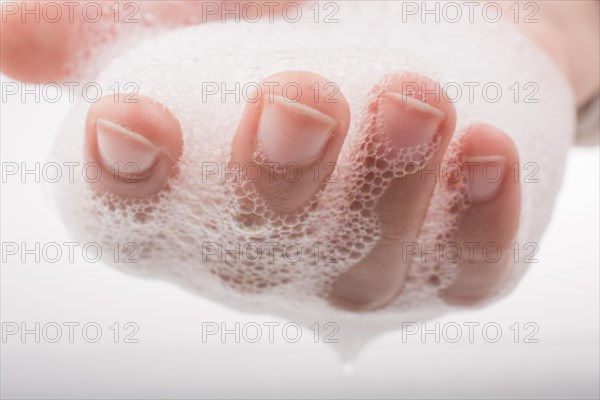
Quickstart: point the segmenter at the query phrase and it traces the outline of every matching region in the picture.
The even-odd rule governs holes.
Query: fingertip
[[[488,201],[509,202],[511,197],[518,197],[519,191],[519,158],[518,151],[514,142],[510,136],[498,128],[485,124],[475,124],[469,127],[461,139],[461,154],[464,172],[467,176],[470,199],[473,203],[483,203]],[[508,191],[513,193],[503,193]]]
[[[42,82],[59,81],[65,78],[66,74],[65,66],[70,52],[69,21],[63,18],[52,21],[42,17],[37,13],[23,13],[20,8],[25,7],[25,3],[19,4],[10,2],[2,3],[2,13],[0,43],[0,71],[8,76],[18,80],[29,82]],[[17,7],[16,9],[7,8],[10,6]]]
[[[113,96],[106,96],[92,106],[88,112],[84,144],[86,161],[96,164],[101,172],[101,178],[91,183],[96,188],[109,191],[121,197],[134,198],[141,198],[158,193],[177,172],[177,165],[183,151],[183,135],[178,121],[165,106],[145,96],[137,96],[129,102],[115,102]]]
[[[442,137],[442,141],[449,142],[454,132],[456,124],[456,110],[454,104],[449,99],[440,83],[435,81],[428,77],[414,72],[401,72],[391,74],[386,76],[381,84],[375,89],[384,95],[387,93],[395,93],[400,95],[407,101],[409,101],[409,107],[414,108],[422,108],[423,105],[438,110],[441,114],[438,132]],[[422,106],[418,107],[420,102]]]
[[[271,208],[278,212],[292,212],[306,206],[323,185],[331,170],[330,166],[336,163],[350,125],[350,109],[347,101],[336,83],[325,77],[310,71],[285,71],[271,75],[260,82],[260,91],[246,106],[233,141],[231,163],[243,165],[258,164],[263,170],[260,177],[253,182],[254,186],[264,197]],[[288,166],[300,171],[298,179],[289,179],[285,175]]]

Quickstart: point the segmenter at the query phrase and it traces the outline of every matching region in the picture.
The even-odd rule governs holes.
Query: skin
[[[535,17],[538,22],[530,23],[521,22],[516,25],[549,54],[564,72],[571,82],[576,98],[576,106],[580,107],[586,103],[600,91],[600,59],[599,55],[600,41],[600,2],[596,0],[561,0],[557,1],[539,1],[535,3],[539,9]],[[508,8],[515,2],[499,2],[507,16],[514,18],[514,12]],[[524,0],[519,0],[521,10],[525,10],[526,4],[531,2]]]
[[[376,206],[376,211],[382,224],[382,239],[365,259],[340,276],[333,286],[329,298],[333,306],[360,312],[373,310],[385,306],[401,292],[412,260],[398,263],[400,244],[416,240],[422,225],[430,198],[436,185],[449,183],[421,178],[422,165],[415,174],[393,181]],[[486,196],[472,195],[471,205],[463,214],[453,239],[464,251],[468,242],[495,242],[504,250],[509,246],[517,230],[520,210],[520,188],[518,179],[508,179],[507,166],[518,162],[518,152],[508,135],[489,125],[475,124],[470,127],[463,137],[461,159],[502,160],[503,179]],[[167,180],[177,173],[177,164],[183,145],[181,130],[178,123],[168,109],[148,98],[142,98],[134,105],[119,104],[103,99],[91,107],[86,125],[86,159],[102,164],[97,141],[98,119],[105,119],[140,135],[161,149],[161,156],[155,168],[132,184],[115,183],[114,179],[103,179],[96,183],[96,187],[125,197],[144,198],[166,189]],[[540,24],[518,24],[529,36],[548,52],[569,79],[576,95],[577,105],[584,104],[597,93],[600,87],[599,58],[598,1],[562,2],[540,2]],[[11,16],[2,26],[0,62],[2,72],[25,81],[52,81],[64,78],[63,64],[73,52],[71,40],[73,26],[23,23]],[[503,283],[511,264],[505,258],[491,262],[477,249],[471,257],[461,257],[458,262],[459,274],[455,282],[440,294],[448,304],[475,305],[489,297]],[[305,206],[326,183],[325,175],[316,182],[311,179],[293,184],[278,179],[253,183],[275,213],[289,214]],[[351,116],[343,93],[338,93],[337,102],[326,104],[306,96],[300,99],[301,104],[334,121],[336,131],[317,158],[302,163],[301,167],[309,171],[318,162],[335,162],[343,145]],[[263,106],[260,102],[247,105],[239,124],[232,146],[231,162],[252,163],[257,147],[259,121]],[[449,143],[455,132],[456,115],[453,105],[443,100],[419,98],[422,102],[438,111],[443,116],[437,128],[439,146],[427,163],[434,166],[442,163]],[[311,85],[328,81],[326,77],[307,71],[287,71],[268,77],[268,81],[297,82],[309,94]],[[433,86],[433,81],[416,73],[399,72],[387,79],[392,91],[407,80]],[[172,6],[168,7],[168,21],[171,26],[189,24],[190,5]],[[411,135],[426,135],[426,124],[415,124]],[[366,120],[367,134],[376,135],[381,125],[370,125]],[[386,132],[402,142],[407,132]],[[396,117],[400,123],[410,116],[401,113]],[[154,5],[141,7],[166,7],[160,1]],[[374,114],[380,105],[379,101],[372,105]],[[150,123],[143,115],[154,115]],[[431,122],[435,112],[424,120]],[[39,63],[39,57],[45,58],[47,62]],[[61,47],[56,43],[70,43]]]

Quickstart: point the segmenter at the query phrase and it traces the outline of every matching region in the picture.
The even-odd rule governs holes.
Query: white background
[[[59,343],[36,342],[31,334],[23,344],[18,334],[1,343],[1,397],[6,398],[118,398],[267,397],[500,398],[599,398],[599,148],[571,149],[564,183],[550,226],[542,241],[537,263],[508,298],[486,309],[445,316],[439,323],[474,321],[481,323],[496,322],[504,332],[499,343],[487,343],[478,329],[471,344],[465,336],[457,343],[436,343],[431,334],[423,344],[417,335],[404,341],[400,332],[389,333],[371,342],[358,357],[352,375],[345,374],[335,352],[326,344],[313,342],[310,330],[305,329],[299,343],[287,343],[276,329],[275,342],[235,343],[232,336],[223,344],[217,336],[203,344],[201,336],[202,322],[235,323],[281,321],[273,317],[242,314],[210,302],[166,283],[129,277],[103,264],[57,262],[22,262],[14,255],[1,266],[1,322],[25,322],[30,329],[35,322],[78,322],[73,343],[68,342],[66,326]],[[26,102],[13,98],[1,104],[1,162],[45,162],[59,124],[70,106],[66,99],[56,104]],[[12,177],[1,186],[1,242],[63,242],[75,240],[69,237],[44,193],[42,184]],[[113,343],[112,323],[134,322],[139,326],[138,343]],[[521,326],[530,321],[540,327],[535,337],[540,343],[514,343],[513,331],[508,328],[517,321]],[[86,343],[80,329],[87,322],[98,322],[104,334],[98,343]]]

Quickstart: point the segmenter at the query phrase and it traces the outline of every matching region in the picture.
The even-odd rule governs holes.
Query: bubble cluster
[[[179,173],[160,194],[144,200],[127,200],[105,193],[95,193],[85,181],[54,186],[56,202],[77,238],[91,238],[107,247],[115,243],[138,242],[137,264],[115,264],[126,272],[174,281],[201,294],[239,308],[293,315],[309,315],[313,312],[342,316],[346,313],[332,308],[326,297],[338,276],[364,258],[381,239],[380,221],[375,209],[378,201],[392,181],[421,171],[441,144],[438,136],[432,143],[394,152],[377,112],[370,107],[386,86],[384,77],[397,71],[414,71],[438,81],[497,81],[508,88],[516,79],[545,81],[548,101],[523,108],[508,96],[493,104],[457,102],[458,128],[444,161],[460,160],[459,135],[470,122],[481,121],[496,125],[513,136],[524,159],[538,161],[545,176],[558,176],[565,155],[553,149],[565,149],[564,134],[548,134],[570,129],[568,87],[553,68],[539,69],[547,61],[509,26],[480,26],[482,41],[471,41],[473,25],[396,24],[393,17],[396,7],[388,1],[372,8],[361,4],[344,10],[344,18],[333,26],[310,23],[206,24],[160,35],[114,60],[99,77],[100,84],[108,87],[114,82],[136,81],[142,94],[165,104],[178,119],[184,133],[184,152],[179,164]],[[333,177],[304,208],[293,213],[275,213],[250,182],[223,180],[221,174],[206,174],[205,163],[228,164],[232,140],[245,103],[232,96],[203,96],[206,82],[233,88],[261,80],[283,70],[309,70],[331,79],[348,100],[353,119]],[[457,265],[414,258],[405,287],[399,298],[375,314],[381,316],[417,312],[425,318],[448,309],[436,295],[456,277]],[[469,200],[465,180],[436,185],[417,243],[449,243]],[[524,188],[521,238],[539,238],[543,224],[552,207],[539,202],[557,190],[559,179],[540,187]],[[77,103],[62,127],[53,155],[58,160],[81,161],[85,117],[90,104]],[[464,61],[460,54],[481,55],[476,67]],[[483,55],[492,54],[504,54],[505,60]],[[525,270],[515,268],[515,278]],[[373,28],[374,15],[381,21]],[[566,111],[548,113],[548,109]]]

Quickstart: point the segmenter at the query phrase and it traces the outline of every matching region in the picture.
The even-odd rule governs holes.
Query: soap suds
[[[349,327],[345,334],[357,327],[370,334],[401,325],[401,321],[427,319],[452,309],[437,298],[438,290],[449,285],[457,272],[453,263],[413,262],[403,294],[382,310],[359,316],[332,308],[325,298],[334,279],[364,257],[379,239],[379,222],[373,212],[374,203],[394,176],[402,176],[413,161],[431,154],[432,147],[417,148],[384,165],[367,161],[388,151],[384,137],[369,137],[366,146],[363,123],[371,90],[389,73],[412,70],[450,87],[462,86],[463,94],[456,102],[458,120],[457,133],[447,157],[458,157],[457,137],[472,122],[483,122],[497,126],[512,136],[519,150],[522,164],[537,164],[537,183],[523,184],[522,218],[517,243],[538,242],[552,210],[553,200],[560,185],[566,152],[574,127],[571,94],[563,77],[549,59],[512,28],[501,23],[422,24],[418,20],[400,24],[396,19],[401,7],[393,2],[351,5],[345,2],[337,24],[316,24],[312,21],[263,23],[204,24],[166,33],[144,42],[112,62],[97,80],[107,94],[112,84],[134,82],[141,93],[165,104],[181,123],[185,143],[178,176],[155,199],[127,200],[94,192],[80,175],[75,183],[54,184],[56,203],[78,240],[95,241],[108,248],[115,243],[137,243],[136,263],[112,262],[113,252],[107,252],[106,261],[129,273],[173,281],[206,296],[240,309],[277,314],[296,321],[310,321],[319,316]],[[283,70],[309,70],[334,81],[350,103],[352,122],[339,161],[335,180],[320,193],[316,207],[313,203],[293,217],[280,218],[274,215],[249,183],[241,186],[246,201],[240,201],[240,184],[224,181],[214,167],[221,168],[230,156],[231,142],[245,104],[239,96],[207,93],[208,85],[239,91]],[[461,184],[451,189],[436,188],[419,241],[448,243],[468,199]],[[65,120],[53,154],[53,160],[83,162],[83,137],[85,117],[90,104],[80,100]],[[485,101],[479,89],[474,102],[467,97],[467,83],[476,82],[478,89],[491,82],[504,90],[498,102]],[[537,103],[516,102],[510,87],[534,82],[539,89]],[[499,295],[508,292],[528,266],[516,263],[511,280]],[[243,259],[239,262],[214,254],[214,246],[231,250]],[[315,248],[328,253],[327,244],[335,244],[334,258],[314,255]],[[296,248],[311,249],[302,255],[301,262],[289,262]],[[361,341],[358,334],[347,338],[346,347]],[[270,251],[276,254],[272,261],[264,258]],[[265,243],[278,243],[269,249]],[[111,38],[97,39],[101,44]]]

